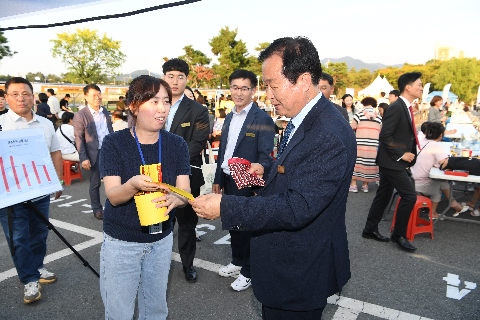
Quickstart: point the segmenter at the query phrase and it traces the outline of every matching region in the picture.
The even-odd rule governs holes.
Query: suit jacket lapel
[[[411,116],[409,108],[409,106],[407,106],[403,100],[399,98],[399,99],[401,103],[402,107],[404,110],[407,116],[407,119],[410,119],[409,123],[412,130],[413,133],[414,131],[413,126],[413,122],[414,120]]]
[[[103,113],[105,116],[107,124],[107,129],[109,133],[112,133],[113,131],[112,123],[111,120],[110,115],[108,111],[105,107],[102,106]]]
[[[227,141],[228,139],[228,135],[230,123],[231,123],[232,113],[228,113],[224,121],[224,123],[222,127],[222,132],[220,138],[220,148],[219,153],[221,156],[221,160],[223,163],[223,158],[225,153]]]
[[[189,108],[189,100],[191,100],[184,96],[177,110],[173,119],[172,124],[170,128],[170,132],[174,133],[176,129],[186,114]]]
[[[255,103],[254,102],[244,122],[238,137],[234,151],[235,153],[235,151],[242,139],[246,136],[247,130],[253,122],[255,119],[258,109]]]

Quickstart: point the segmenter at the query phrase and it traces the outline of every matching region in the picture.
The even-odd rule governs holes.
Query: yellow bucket
[[[148,226],[160,223],[169,219],[169,216],[164,216],[164,214],[167,210],[167,207],[157,208],[154,206],[157,204],[152,202],[153,199],[163,196],[165,194],[162,192],[148,192],[140,191],[134,195],[135,201],[140,222],[141,226]],[[162,180],[161,165],[159,162],[159,164],[145,165],[140,166],[140,173],[144,175],[150,176],[154,182],[159,182]]]
[[[167,210],[167,207],[157,208],[154,206],[157,204],[152,202],[153,199],[163,196],[165,194],[162,192],[145,192],[141,191],[134,195],[135,201],[140,222],[141,226],[148,226],[160,223],[169,219],[169,215],[165,216],[164,215]]]

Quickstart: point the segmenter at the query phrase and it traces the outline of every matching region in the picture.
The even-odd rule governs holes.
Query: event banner
[[[424,87],[422,97],[422,104],[427,99],[429,92],[431,84],[432,83],[427,83]]]
[[[442,99],[443,99],[445,103],[446,102],[448,98],[448,94],[450,90],[451,86],[451,84],[447,84],[444,88],[443,90]]]
[[[3,208],[62,190],[62,188],[56,172],[45,140],[43,128],[35,128],[29,129],[6,131],[0,131],[0,169],[1,173],[0,184],[0,208]]]

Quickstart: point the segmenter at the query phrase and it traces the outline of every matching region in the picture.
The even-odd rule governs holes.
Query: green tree
[[[69,71],[66,77],[70,82],[98,83],[108,81],[108,74],[113,75],[118,74],[114,71],[120,67],[125,60],[126,56],[120,51],[120,41],[115,41],[107,37],[105,32],[101,38],[96,30],[84,29],[77,28],[75,33],[68,32],[64,32],[57,34],[57,39],[50,40],[55,44],[51,51],[54,58],[61,57],[63,62],[65,63]]]
[[[333,77],[335,85],[335,93],[337,96],[340,92],[344,92],[346,88],[350,85],[350,81],[348,73],[348,67],[346,63],[344,62],[340,62],[336,63],[329,63],[327,68],[323,68],[325,69],[323,71],[329,74]]]
[[[446,84],[450,83],[452,84],[451,91],[458,95],[460,100],[468,101],[475,98],[480,82],[480,61],[475,58],[455,58],[443,62],[433,77],[432,82],[436,88],[443,88]]]
[[[361,89],[368,87],[371,83],[373,79],[373,76],[369,69],[361,69],[360,71],[356,72],[355,68],[352,68],[352,69],[349,74],[352,83],[354,88]]]
[[[0,75],[0,81],[6,81],[12,77],[14,76],[8,75]]]
[[[46,78],[47,79],[45,75],[41,72],[32,73],[30,72],[26,74],[26,79],[31,82],[45,82]],[[37,78],[38,76],[39,80],[38,80],[34,78]]]
[[[233,71],[241,68],[246,69],[250,66],[252,59],[248,57],[248,51],[246,47],[246,43],[241,40],[237,40],[238,29],[230,30],[228,26],[220,30],[218,35],[209,41],[213,55],[218,56],[218,64],[214,64],[212,68],[215,73],[221,77],[221,83],[226,83],[228,86],[228,78]]]
[[[0,31],[0,60],[4,59],[3,58],[3,57],[12,56],[12,55],[18,53],[16,52],[11,52],[9,46],[6,45],[8,42],[7,38],[3,36],[3,33],[4,32]]]
[[[202,51],[196,50],[190,45],[184,47],[185,54],[178,57],[188,63],[190,69],[188,79],[189,79],[188,84],[193,87],[200,87],[207,86],[212,83],[212,80],[214,76],[213,70],[212,70],[205,65],[209,65],[211,61]]]

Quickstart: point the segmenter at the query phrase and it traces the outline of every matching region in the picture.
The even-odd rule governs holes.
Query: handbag
[[[213,182],[214,182],[217,165],[215,162],[215,160],[210,143],[207,141],[208,148],[209,154],[209,163],[207,164],[205,160],[205,154],[202,154],[202,159],[203,163],[201,167],[205,183],[200,189],[200,195],[204,195],[207,194],[212,193]]]

